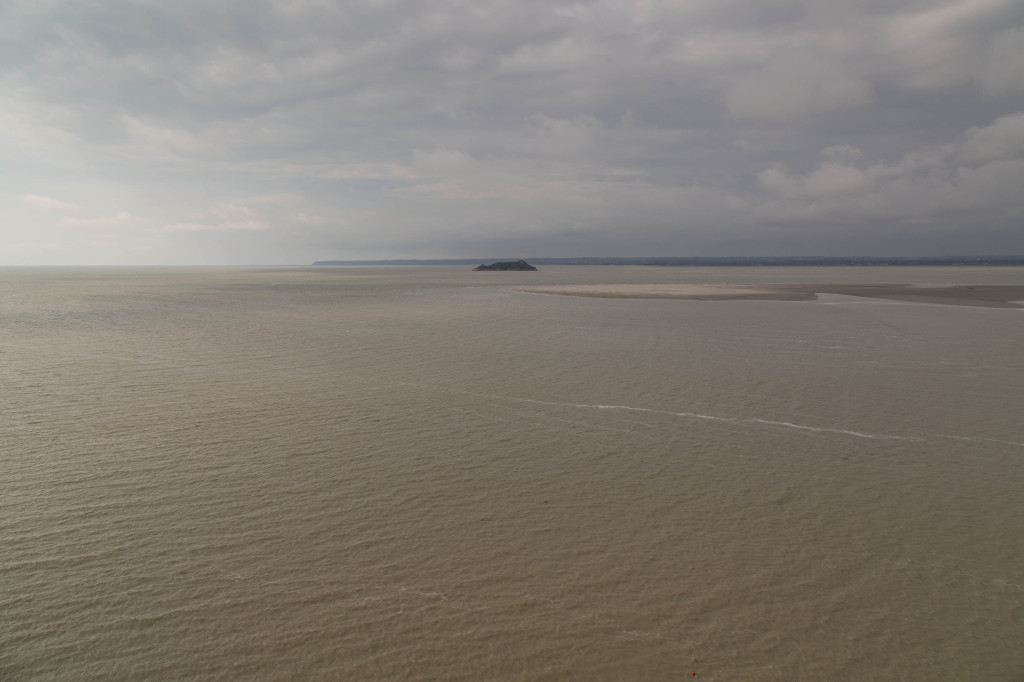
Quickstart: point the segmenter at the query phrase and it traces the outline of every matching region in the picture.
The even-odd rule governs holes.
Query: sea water
[[[701,301],[582,298],[517,291],[522,284],[735,284],[804,283],[1023,284],[1022,268],[631,268],[564,266],[528,273],[478,273],[458,268],[7,269],[0,278],[0,680],[224,679],[583,680],[850,680],[1024,680],[1024,310],[904,303],[838,296],[812,301]]]

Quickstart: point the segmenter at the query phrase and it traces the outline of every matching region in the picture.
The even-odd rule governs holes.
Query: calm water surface
[[[0,680],[224,679],[581,680],[671,679],[738,680],[1021,680],[1024,667],[1024,311],[828,298],[815,302],[633,300],[568,297],[514,291],[517,284],[642,283],[806,283],[1024,284],[1023,268],[652,268],[550,267],[536,273],[473,273],[457,268],[389,268],[0,270]]]

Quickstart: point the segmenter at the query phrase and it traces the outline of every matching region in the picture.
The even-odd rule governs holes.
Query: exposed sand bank
[[[771,300],[802,301],[815,300],[818,294],[836,294],[883,300],[997,308],[1023,308],[1016,301],[1024,300],[1024,286],[976,286],[914,287],[903,284],[865,285],[832,285],[820,284],[745,286],[741,285],[639,284],[616,284],[612,285],[561,285],[517,287],[518,291],[563,295],[609,298],[661,298],[714,301],[729,300]]]

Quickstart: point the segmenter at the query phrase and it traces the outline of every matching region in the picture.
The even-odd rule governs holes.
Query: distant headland
[[[474,271],[537,271],[537,268],[531,265],[522,259],[511,261],[496,262],[489,265],[482,264],[474,268]]]
[[[888,257],[884,256],[774,256],[700,257],[600,257],[530,258],[529,262],[539,265],[689,266],[694,267],[728,266],[737,267],[857,266],[1024,266],[1024,255],[983,255],[971,256]],[[314,262],[313,266],[386,266],[393,265],[416,266],[456,266],[477,265],[482,262],[493,261],[497,264],[503,262],[516,262],[515,259],[484,258],[464,259],[401,259],[379,260],[327,260]]]

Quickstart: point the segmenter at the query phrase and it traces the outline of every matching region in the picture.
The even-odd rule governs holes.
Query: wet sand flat
[[[1024,286],[969,286],[921,287],[899,284],[864,285],[820,284],[745,286],[741,285],[639,284],[618,284],[614,285],[564,285],[517,287],[520,291],[561,295],[609,298],[660,298],[710,301],[739,300],[807,301],[816,299],[818,294],[836,294],[883,300],[966,306],[1004,308],[1022,308],[1016,301],[1024,301]]]

